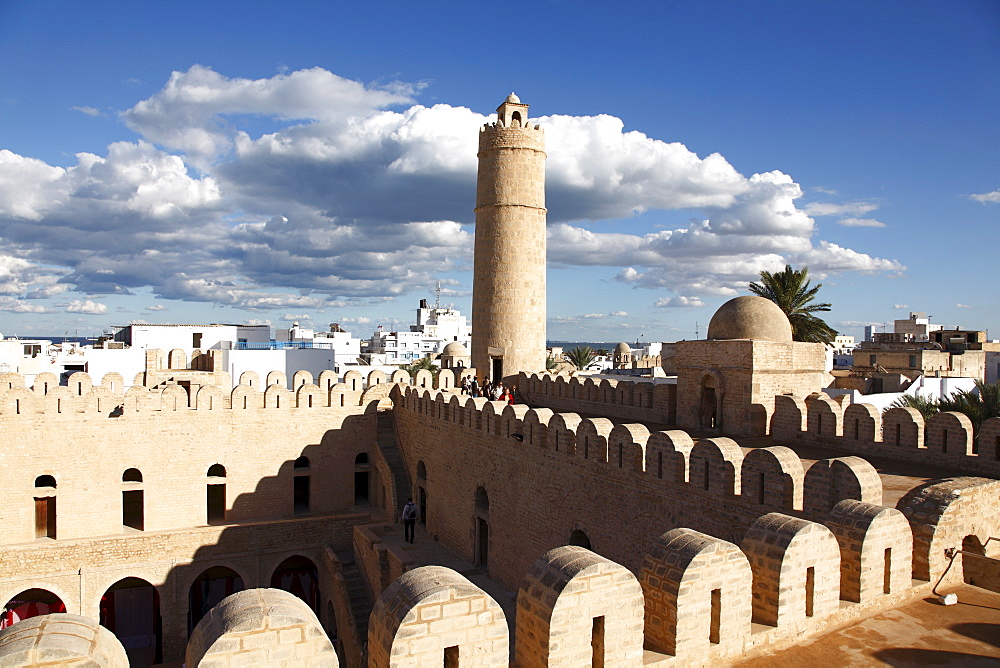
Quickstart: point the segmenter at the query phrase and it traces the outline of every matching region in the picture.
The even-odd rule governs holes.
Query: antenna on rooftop
[[[435,309],[439,309],[440,307],[441,283],[440,279],[436,283],[436,296]]]

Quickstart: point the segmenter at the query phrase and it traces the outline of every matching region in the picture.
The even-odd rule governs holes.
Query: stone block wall
[[[491,597],[458,573],[439,566],[425,566],[406,572],[390,586],[376,602],[370,621],[368,647],[370,667],[443,665],[509,666],[509,632],[503,610]]]
[[[519,591],[517,602],[516,664],[522,668],[593,665],[610,667],[638,665],[642,657],[643,601],[642,589],[633,574],[623,567],[582,547],[566,546],[551,550],[538,559],[526,575]]]
[[[574,532],[582,532],[596,551],[636,572],[660,534],[682,526],[738,544],[752,523],[767,512],[778,511],[815,522],[824,522],[837,502],[848,499],[881,504],[881,480],[872,466],[859,458],[820,460],[806,472],[801,461],[784,448],[768,448],[747,458],[729,438],[702,439],[696,443],[683,431],[650,432],[639,424],[610,426],[605,421],[520,407],[496,407],[482,400],[452,397],[413,388],[401,388],[395,397],[397,426],[411,480],[420,480],[428,496],[427,531],[469,561],[477,560],[477,493],[488,496],[488,552],[482,566],[512,589],[532,566],[529,554],[540,554],[569,541]],[[708,490],[704,484],[706,467],[709,473]],[[763,475],[764,503],[760,502]]]
[[[302,601],[292,594],[277,589],[264,588],[247,590],[230,595],[210,610],[195,628],[187,645],[184,664],[204,668],[233,668],[247,666],[337,668],[339,663],[336,653],[313,611]]]
[[[60,613],[33,617],[0,631],[0,665],[32,668],[46,666],[60,666],[68,668],[90,668],[96,666],[104,668],[128,668],[129,662],[125,649],[111,631],[80,615]]]

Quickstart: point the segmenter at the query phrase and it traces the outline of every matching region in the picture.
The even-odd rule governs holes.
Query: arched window
[[[35,515],[35,537],[56,539],[56,479],[49,474],[36,477],[34,485],[39,496],[34,497]]]
[[[214,464],[207,470],[206,507],[208,524],[221,523],[225,521],[226,503],[226,485],[225,481],[226,473],[225,467],[220,464]]]
[[[36,478],[34,485],[36,488],[43,487],[47,487],[56,488],[57,486],[56,482],[53,476],[49,475],[41,475]]]
[[[589,538],[584,531],[577,529],[572,532],[569,539],[569,545],[583,547],[587,549],[591,549],[591,543]]]
[[[129,468],[122,474],[122,524],[126,527],[140,531],[144,530],[144,492],[141,488],[143,480],[141,472],[135,468]]]

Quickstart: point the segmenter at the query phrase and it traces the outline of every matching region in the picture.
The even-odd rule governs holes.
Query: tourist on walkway
[[[417,510],[412,498],[408,498],[408,500],[402,511],[402,519],[404,526],[404,540],[410,543],[414,543],[415,524],[417,516]]]

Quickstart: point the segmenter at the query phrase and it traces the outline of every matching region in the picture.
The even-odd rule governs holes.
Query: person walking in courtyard
[[[417,516],[417,509],[411,496],[407,501],[403,508],[402,515],[402,519],[404,526],[404,540],[412,544],[414,540],[415,524]]]

